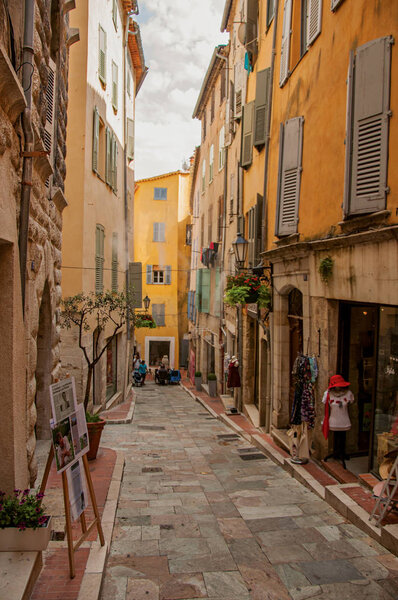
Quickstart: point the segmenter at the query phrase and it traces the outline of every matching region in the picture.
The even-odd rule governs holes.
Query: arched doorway
[[[297,288],[293,288],[288,295],[288,311],[289,333],[289,419],[292,411],[294,396],[294,390],[295,386],[292,374],[293,366],[298,354],[303,353],[303,295]]]
[[[35,402],[37,415],[35,427],[35,431],[36,439],[50,439],[50,428],[49,423],[51,416],[51,411],[49,391],[49,385],[52,383],[51,378],[51,365],[52,331],[51,304],[48,281],[46,281],[43,292],[39,313],[39,325],[37,339],[37,359],[35,375],[36,381],[36,391]]]

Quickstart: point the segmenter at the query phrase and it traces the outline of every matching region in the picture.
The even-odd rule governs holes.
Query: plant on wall
[[[240,274],[227,277],[227,283],[224,298],[224,303],[230,306],[234,306],[238,304],[257,303],[260,308],[269,308],[271,304],[271,291],[269,286],[265,285],[262,279],[256,275],[246,274]]]
[[[330,255],[329,255],[324,258],[320,260],[319,268],[318,270],[320,274],[321,279],[324,283],[328,283],[328,282],[331,277],[333,273],[333,271],[334,261]]]
[[[155,328],[157,327],[156,323],[151,315],[145,314],[136,314],[135,324],[135,328],[143,328],[141,327]]]

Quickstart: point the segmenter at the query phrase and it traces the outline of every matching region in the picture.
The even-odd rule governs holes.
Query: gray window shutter
[[[117,64],[113,61],[112,62],[112,104],[116,112],[118,108],[118,68]]]
[[[322,9],[322,0],[308,0],[307,25],[307,47],[311,45],[315,40],[321,31]]]
[[[113,232],[112,237],[112,260],[111,273],[112,271],[111,283],[112,291],[118,291],[118,236],[117,232]]]
[[[253,138],[253,123],[254,101],[253,101],[243,106],[243,118],[241,145],[241,166],[246,167],[250,166],[252,162]]]
[[[132,295],[132,304],[133,308],[142,308],[142,262],[130,262],[129,265],[129,289]]]
[[[55,125],[55,108],[56,86],[56,65],[53,60],[49,58],[47,87],[45,92],[46,106],[46,115],[44,131],[44,145],[46,150],[49,154],[48,159],[53,167],[54,161],[54,147]],[[48,189],[51,183],[52,177],[50,176],[46,181],[45,185]]]
[[[270,82],[270,68],[257,72],[256,87],[255,112],[254,123],[254,138],[253,145],[258,146],[265,144],[268,133],[268,118],[269,104]]]
[[[99,51],[98,70],[98,74],[100,79],[104,84],[106,81],[106,33],[103,28],[99,24]]]
[[[159,232],[160,240],[158,241],[164,242],[165,240],[165,223],[159,223]]]
[[[196,309],[201,312],[201,306],[202,292],[201,294],[202,286],[202,275],[203,269],[198,269],[196,272],[196,286],[195,301]]]
[[[104,258],[104,229],[102,225],[96,224],[96,237],[95,242],[96,246],[95,259],[95,293],[103,293],[103,280]]]
[[[263,196],[257,193],[256,217],[255,240],[255,267],[260,260],[259,254],[262,250],[262,242],[263,220],[262,212],[263,206]]]
[[[113,0],[112,13],[112,18],[116,31],[117,29],[117,11],[118,13],[117,6],[117,0]]]
[[[353,106],[354,84],[354,52],[351,50],[349,54],[349,64],[347,78],[347,97],[346,120],[346,130],[345,145],[346,147],[345,162],[344,191],[343,208],[344,218],[349,214],[350,206],[351,178],[352,150],[352,124]]]
[[[159,241],[159,224],[155,222],[154,224],[153,222],[153,241],[155,242]]]
[[[216,317],[220,317],[221,311],[220,313],[221,308],[220,303],[221,303],[220,292],[220,280],[221,278],[220,267],[215,268],[215,276],[214,274],[215,280],[214,296],[213,303],[213,315]]]
[[[170,285],[171,283],[171,267],[172,266],[168,265],[166,266],[165,267],[165,284]]]
[[[105,180],[108,185],[111,185],[111,130],[106,126],[105,135]]]
[[[300,183],[301,176],[303,117],[298,117],[286,121],[283,134],[283,151],[280,175],[280,194],[278,199],[279,211],[279,219],[278,236],[293,234],[297,231]]]
[[[352,166],[350,210],[350,214],[354,214],[377,211],[385,208],[387,185],[388,142],[391,50],[391,40],[388,36],[368,43],[358,48],[355,61],[355,83],[353,109]]]
[[[339,5],[344,1],[342,0],[331,0],[331,10],[334,11],[336,10]]]
[[[211,273],[209,269],[202,269],[201,295],[201,312],[208,314],[210,310],[210,279]]]
[[[127,118],[127,158],[129,161],[134,159],[134,130],[135,124],[133,119]]]
[[[282,31],[281,54],[280,65],[280,87],[284,84],[287,79],[289,75],[289,65],[290,45],[291,27],[292,5],[292,0],[285,0],[284,3],[283,28]]]
[[[111,161],[111,167],[112,171],[111,176],[111,185],[114,191],[117,192],[117,158],[118,154],[117,139],[114,133],[112,133],[111,146],[112,144]]]
[[[95,106],[93,116],[93,135],[92,158],[92,170],[98,174],[98,165],[99,143],[99,115],[97,107]]]
[[[257,55],[257,37],[258,33],[257,31],[258,9],[258,0],[247,0],[247,8],[245,34],[245,45],[247,50],[255,56]]]
[[[152,284],[153,282],[153,269],[152,265],[146,265],[146,283],[148,284]]]

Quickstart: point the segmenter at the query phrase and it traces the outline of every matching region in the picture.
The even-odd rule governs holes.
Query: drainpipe
[[[32,81],[34,68],[33,61],[34,50],[33,47],[34,23],[34,14],[35,4],[34,0],[25,0],[24,39],[22,63],[22,85],[24,90],[27,106],[24,110],[22,117],[22,127],[24,135],[24,145],[22,175],[20,215],[19,224],[19,251],[21,286],[22,304],[23,314],[25,314],[26,276],[26,272],[30,203],[30,197],[32,185],[33,158],[32,154],[34,150],[34,137],[31,116],[32,92]]]

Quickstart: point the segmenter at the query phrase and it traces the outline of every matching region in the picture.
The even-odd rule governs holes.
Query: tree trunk
[[[88,405],[89,401],[89,398],[91,386],[92,377],[93,369],[93,365],[89,365],[88,368],[87,380],[85,393],[84,402],[84,408],[86,412],[87,410]]]

